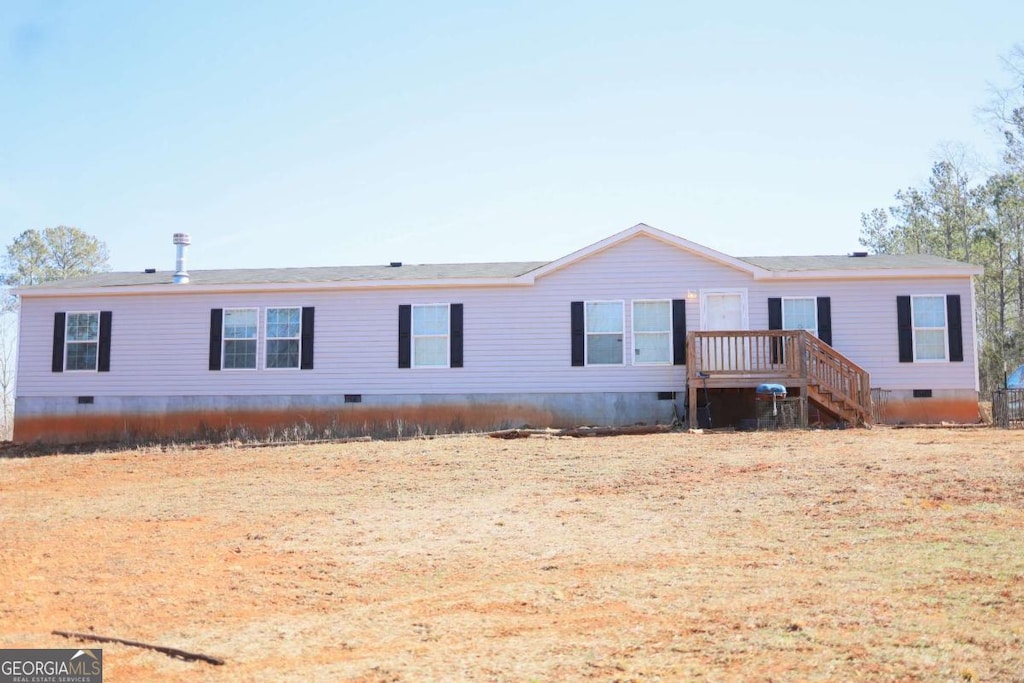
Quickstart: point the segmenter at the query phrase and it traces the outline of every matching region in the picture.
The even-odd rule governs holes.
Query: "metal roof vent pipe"
[[[173,236],[173,242],[176,247],[176,269],[172,281],[175,284],[189,284],[190,278],[186,268],[186,249],[191,243],[190,235],[187,233],[175,233]]]

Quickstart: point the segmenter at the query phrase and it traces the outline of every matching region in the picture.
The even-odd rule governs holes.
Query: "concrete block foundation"
[[[945,422],[964,424],[976,423],[980,421],[979,397],[977,391],[969,390],[932,390],[929,395],[921,395],[930,392],[919,390],[917,397],[914,390],[892,390],[885,392],[885,405],[881,418],[885,424],[935,424]]]
[[[78,397],[19,397],[16,401],[14,433],[15,443],[81,443],[111,441],[181,440],[219,440],[237,438],[330,438],[367,435],[385,437],[529,427],[619,426],[639,424],[668,424],[683,413],[684,392],[667,396],[655,392],[605,393],[426,395],[356,395],[216,396],[96,396],[86,403]]]

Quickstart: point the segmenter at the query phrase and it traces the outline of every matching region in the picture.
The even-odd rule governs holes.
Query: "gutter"
[[[203,285],[162,283],[158,284],[69,288],[22,288],[11,290],[13,294],[26,298],[82,297],[91,296],[124,296],[150,294],[166,294],[171,295],[298,291],[321,291],[379,289],[439,288],[492,287],[519,287],[532,286],[535,282],[531,273],[511,278],[457,278],[442,280],[374,280],[319,282],[218,284]]]

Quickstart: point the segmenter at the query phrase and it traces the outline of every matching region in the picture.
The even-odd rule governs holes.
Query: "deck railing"
[[[841,404],[857,415],[857,421],[867,423],[871,420],[871,394],[869,373],[807,331],[799,330],[759,330],[755,331],[713,331],[691,332],[688,336],[687,355],[688,377],[691,382],[703,378],[745,378],[783,381],[800,380],[808,389],[809,394],[821,400]]]
[[[687,360],[690,377],[698,377],[703,373],[711,375],[741,376],[758,375],[799,378],[804,374],[803,355],[800,351],[800,331],[765,330],[761,331],[723,331],[691,333]]]

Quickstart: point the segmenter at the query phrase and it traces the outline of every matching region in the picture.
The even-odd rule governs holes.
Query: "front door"
[[[728,290],[701,290],[701,328],[706,331],[736,331],[748,329],[747,308],[747,291],[743,289],[732,289]],[[744,370],[748,364],[748,340],[734,337],[706,339],[702,347],[702,367],[709,371],[737,371]]]
[[[703,329],[707,331],[736,330],[745,329],[743,314],[743,297],[741,293],[735,292],[705,292],[704,297],[704,307],[705,317]]]

